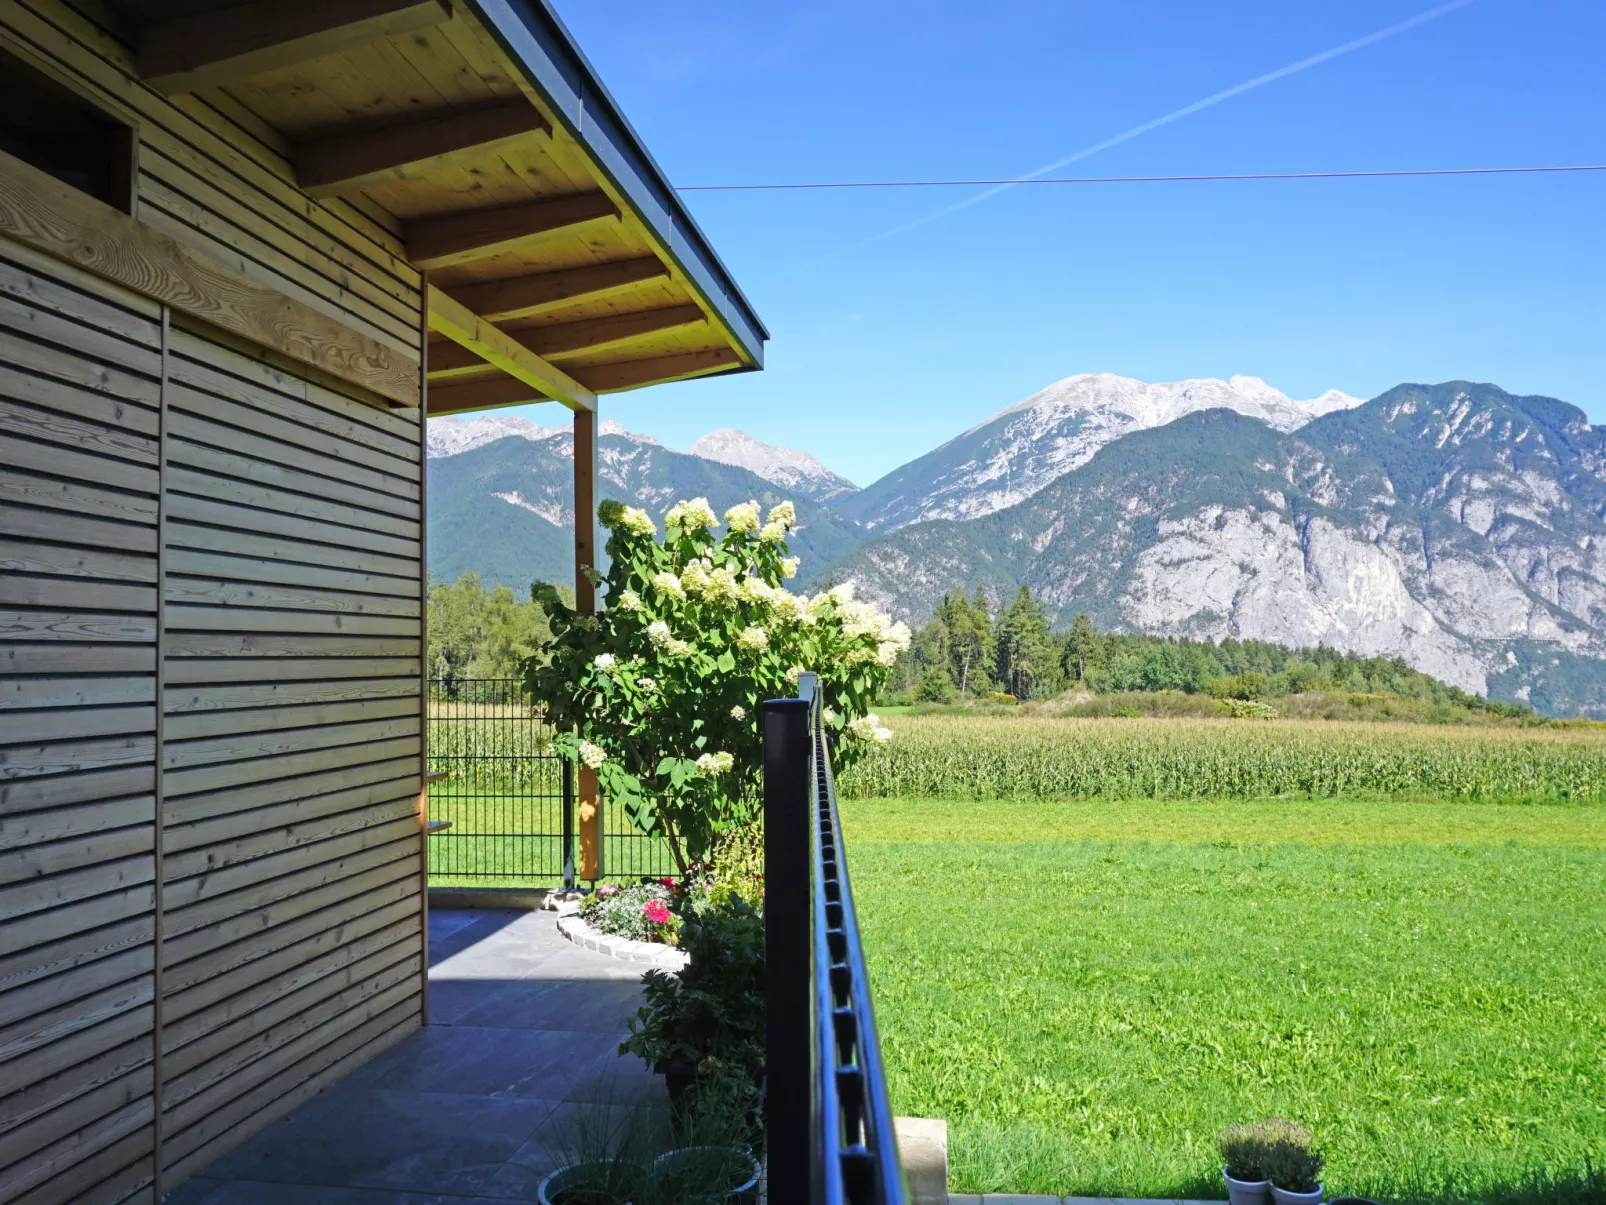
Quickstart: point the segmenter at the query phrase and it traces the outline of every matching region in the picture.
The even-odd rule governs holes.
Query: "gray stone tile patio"
[[[553,912],[435,911],[430,915],[430,1023],[167,1195],[169,1205],[461,1205],[535,1201],[537,1185],[551,1167],[542,1136],[580,1103],[607,1091],[618,1097],[660,1087],[638,1059],[615,1056],[629,1017],[639,1005],[642,967],[576,947],[557,934]]]

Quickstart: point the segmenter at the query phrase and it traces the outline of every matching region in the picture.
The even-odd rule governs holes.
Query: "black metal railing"
[[[572,764],[552,750],[553,729],[543,720],[518,679],[442,678],[431,680],[428,703],[428,770],[445,775],[429,787],[429,820],[440,827],[429,837],[429,873],[435,883],[460,881],[505,886],[559,882],[572,887],[576,873],[575,777]],[[601,805],[601,877],[623,881],[672,873],[673,862],[665,843],[637,832],[622,812]]]
[[[799,698],[764,703],[764,786],[766,870],[767,1066],[766,1140],[768,1199],[775,1205],[904,1205],[907,1194],[898,1152],[836,802],[828,736],[812,675],[803,675]]]

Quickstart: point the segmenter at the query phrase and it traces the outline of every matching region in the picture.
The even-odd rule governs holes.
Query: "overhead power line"
[[[1148,176],[1034,177],[1008,179],[964,179],[720,184],[679,186],[676,192],[865,189],[1016,185],[1124,184],[1139,183],[1331,179],[1456,176],[1595,172],[1606,171],[1606,164],[1577,165],[1349,171],[1167,175]]]

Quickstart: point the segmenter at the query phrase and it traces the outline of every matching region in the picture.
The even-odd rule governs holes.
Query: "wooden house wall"
[[[77,92],[138,126],[138,219],[243,274],[386,345],[418,357],[420,274],[406,262],[398,229],[386,213],[339,200],[316,201],[299,190],[283,139],[219,91],[167,98],[137,79],[131,47],[60,0],[0,0],[0,42],[56,76]]]
[[[344,396],[179,321],[132,293],[0,239],[0,1086],[0,1202],[117,1201],[149,1194],[156,1121],[169,1187],[420,1023],[422,1009],[422,872],[417,798],[421,773],[421,483],[417,411],[387,411]]]

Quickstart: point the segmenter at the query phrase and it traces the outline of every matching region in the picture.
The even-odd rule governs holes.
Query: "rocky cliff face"
[[[941,518],[978,518],[1023,501],[1058,477],[1087,463],[1100,448],[1130,433],[1163,426],[1191,413],[1222,407],[1259,420],[1280,431],[1293,431],[1319,415],[1361,404],[1359,399],[1331,390],[1316,399],[1293,400],[1258,378],[1243,376],[1151,384],[1110,374],[1083,374],[1061,380],[892,473],[841,504],[846,512],[870,530],[888,530],[916,521]]]
[[[1268,639],[1295,646],[1323,643],[1371,655],[1396,656],[1449,682],[1559,710],[1606,711],[1606,563],[1606,441],[1576,409],[1553,399],[1513,397],[1492,386],[1460,383],[1400,387],[1363,406],[1332,412],[1286,434],[1229,410],[1196,413],[1159,428],[1127,435],[1023,502],[977,520],[918,523],[869,542],[830,569],[913,622],[923,620],[945,590],[983,586],[1004,594],[1025,582],[1066,620],[1080,609],[1107,626],[1177,635]]]
[[[800,497],[824,502],[857,492],[857,486],[829,469],[811,454],[798,450],[764,443],[737,429],[722,428],[701,437],[690,446],[688,454],[745,469]]]

